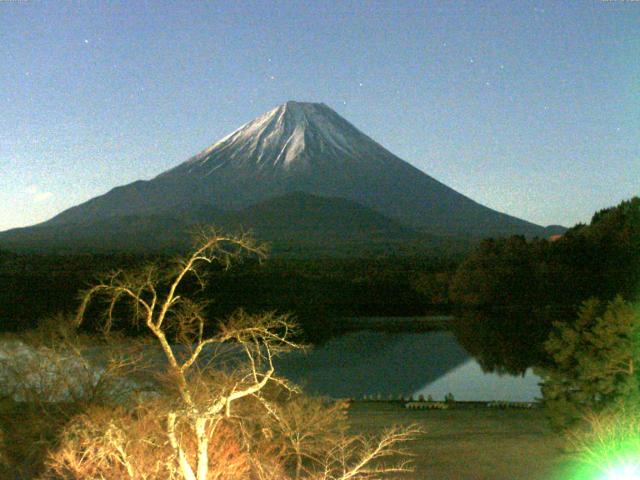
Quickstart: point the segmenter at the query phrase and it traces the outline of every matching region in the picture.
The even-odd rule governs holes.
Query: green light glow
[[[553,478],[559,478],[567,480],[640,480],[640,454],[631,459],[628,456],[626,460],[618,460],[618,462],[606,461],[599,465],[592,464],[590,465],[580,462],[569,469],[564,471],[562,475]]]
[[[628,464],[620,465],[611,469],[606,472],[606,477],[602,480],[640,480],[640,464],[636,463]]]
[[[596,416],[588,417],[590,424],[590,429],[569,437],[575,451],[573,458],[569,463],[569,469],[564,471],[558,478],[569,480],[640,480],[640,408],[621,407],[615,411],[600,414]]]

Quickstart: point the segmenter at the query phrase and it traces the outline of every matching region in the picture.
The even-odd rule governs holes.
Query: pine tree
[[[598,299],[590,299],[582,304],[576,323],[554,323],[555,328],[544,345],[552,360],[552,366],[536,370],[543,379],[542,388],[543,398],[552,423],[559,428],[569,427],[588,412],[598,412],[615,407],[637,397],[639,392],[638,371],[640,356],[638,345],[638,334],[640,330],[640,319],[633,305],[618,296],[606,305]]]

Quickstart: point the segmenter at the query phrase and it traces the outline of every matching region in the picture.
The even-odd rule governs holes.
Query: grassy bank
[[[376,434],[395,424],[419,424],[426,433],[408,445],[408,449],[414,456],[416,471],[401,478],[409,480],[567,480],[573,478],[570,457],[562,451],[563,439],[550,430],[542,408],[526,410],[508,409],[502,410],[476,406],[460,406],[447,410],[429,410],[413,411],[405,409],[401,403],[385,402],[355,402],[350,405],[348,418],[353,433]],[[44,438],[55,443],[52,436],[65,425],[61,417],[54,416],[58,421],[52,423],[51,419],[28,413],[24,405],[0,403],[0,431],[4,431],[7,451],[15,465],[20,464],[25,468],[20,476],[13,468],[3,469],[0,460],[0,477],[26,480],[34,477],[28,473],[37,471],[37,464],[43,453],[38,447]],[[25,419],[22,423],[14,420],[21,416]]]
[[[352,429],[358,433],[369,434],[376,433],[393,424],[419,424],[425,433],[420,439],[411,443],[409,449],[415,456],[416,471],[405,478],[413,480],[564,480],[569,478],[570,458],[562,452],[562,438],[550,430],[542,409],[522,410],[497,410],[485,408],[459,408],[448,410],[409,411],[398,403],[354,402],[349,409],[349,418]]]

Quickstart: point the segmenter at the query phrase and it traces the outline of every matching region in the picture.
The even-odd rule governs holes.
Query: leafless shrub
[[[131,373],[138,371],[142,357],[130,348],[107,348],[107,342],[78,334],[75,327],[75,318],[58,315],[40,323],[36,329],[18,334],[4,335],[0,341],[0,387],[3,397],[0,406],[0,428],[2,435],[0,442],[0,478],[34,478],[41,471],[45,455],[58,445],[60,433],[73,418],[92,405],[120,405],[136,393],[136,384],[130,378]],[[91,351],[102,351],[99,361],[92,357]]]
[[[135,272],[115,271],[85,293],[77,318],[81,323],[91,302],[100,297],[107,302],[103,332],[108,336],[113,327],[114,313],[121,303],[128,305],[134,322],[145,327],[159,346],[169,367],[158,383],[159,398],[126,408],[91,408],[67,425],[57,448],[51,449],[44,478],[163,479],[199,480],[226,479],[284,480],[289,479],[328,480],[371,479],[408,471],[406,460],[384,462],[406,454],[396,446],[418,434],[414,427],[389,430],[376,440],[347,435],[344,425],[344,405],[325,403],[302,396],[296,386],[276,375],[273,359],[284,352],[301,347],[296,341],[296,327],[287,316],[268,312],[260,315],[250,315],[240,310],[219,326],[217,333],[206,336],[205,304],[185,297],[181,287],[187,278],[205,286],[202,265],[218,262],[227,265],[245,252],[264,257],[264,248],[247,236],[232,237],[207,230],[202,236],[191,254],[176,261],[172,269],[166,271],[153,264]]]
[[[140,406],[133,412],[120,408],[115,410],[102,407],[95,407],[79,416],[66,428],[59,448],[49,456],[47,474],[41,478],[54,479],[71,479],[78,480],[90,478],[121,479],[182,479],[183,475],[173,461],[173,447],[167,439],[165,419],[167,408],[163,403],[149,402]],[[221,426],[214,431],[210,429],[205,433],[209,441],[207,455],[212,466],[209,470],[207,479],[219,479],[240,480],[246,478],[249,470],[248,456],[242,449],[236,432],[227,426]],[[188,460],[193,461],[197,454],[197,440],[187,425],[179,424],[176,428],[176,436],[179,440],[181,449],[185,452]]]
[[[400,446],[420,435],[423,431],[417,426],[413,425],[406,427],[392,427],[383,432],[379,437],[369,438],[361,436],[343,436],[327,457],[325,472],[320,478],[323,480],[376,479],[394,477],[413,471],[410,452]]]

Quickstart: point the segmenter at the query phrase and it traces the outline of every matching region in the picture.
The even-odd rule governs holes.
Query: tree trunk
[[[206,430],[206,426],[207,422],[206,418],[197,418],[195,422],[195,426],[197,442],[197,480],[206,480],[208,473],[208,445],[209,441]]]
[[[192,468],[189,463],[183,450],[177,440],[175,430],[176,418],[176,414],[172,412],[168,415],[167,422],[167,431],[170,443],[178,459],[180,469],[185,480],[197,480]]]

